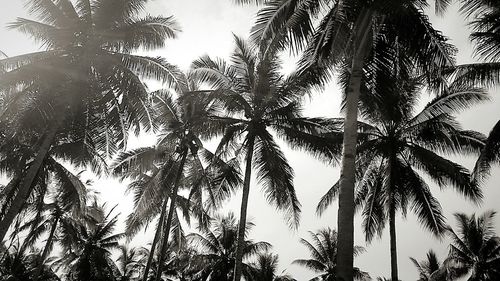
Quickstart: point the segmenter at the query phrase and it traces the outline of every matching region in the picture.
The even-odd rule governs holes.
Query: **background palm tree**
[[[438,237],[442,236],[447,228],[440,204],[432,194],[427,184],[417,171],[421,170],[442,188],[451,186],[467,198],[478,203],[482,197],[482,193],[477,184],[471,181],[470,173],[466,168],[441,156],[455,154],[465,155],[470,154],[478,154],[484,145],[484,136],[477,132],[463,130],[452,115],[459,110],[489,99],[482,89],[451,83],[444,92],[427,104],[421,112],[416,112],[419,94],[423,86],[418,78],[400,76],[406,69],[397,68],[397,58],[390,63],[389,69],[383,66],[376,66],[382,72],[377,72],[375,83],[368,82],[375,87],[366,89],[361,99],[363,105],[361,111],[366,122],[359,121],[360,137],[357,153],[357,187],[355,201],[357,208],[362,211],[364,231],[366,239],[369,243],[377,233],[381,235],[388,220],[390,228],[391,272],[392,280],[398,280],[396,229],[396,212],[408,213],[408,206],[414,211],[421,223]],[[320,215],[340,192],[340,179],[320,200],[317,210]]]
[[[147,255],[144,248],[131,248],[125,244],[118,245],[119,255],[116,260],[118,267],[120,271],[120,275],[117,281],[131,281],[140,280],[140,274],[145,266],[144,262]]]
[[[410,257],[410,259],[415,266],[419,274],[419,278],[418,281],[429,281],[432,274],[437,271],[442,267],[442,263],[439,260],[436,254],[433,250],[429,250],[426,256],[426,259],[420,262],[415,259],[416,258]]]
[[[260,12],[252,34],[254,41],[261,42],[278,41],[278,46],[290,46],[294,49],[300,49],[305,46],[303,61],[304,67],[331,66],[341,66],[349,68],[349,78],[344,89],[347,95],[345,107],[344,137],[340,180],[341,190],[339,197],[338,227],[340,240],[339,249],[339,277],[343,280],[352,281],[354,233],[354,198],[358,100],[361,92],[365,61],[372,51],[373,41],[381,36],[404,46],[402,50],[412,57],[416,67],[431,79],[431,73],[436,74],[435,67],[454,65],[452,57],[453,49],[442,35],[433,28],[423,11],[429,1],[408,1],[402,2],[374,1],[298,1],[294,0],[280,1],[259,1],[237,0],[241,3],[255,2],[267,4]],[[435,0],[436,11],[441,12],[449,1]],[[319,22],[318,26],[314,27],[313,22]]]
[[[113,165],[114,173],[134,179],[130,187],[136,189],[135,210],[127,220],[127,234],[133,235],[160,212],[160,221],[157,230],[164,229],[161,255],[165,253],[171,227],[177,202],[179,188],[185,187],[189,194],[188,200],[192,202],[192,206],[188,207],[196,214],[201,228],[207,222],[206,215],[203,205],[213,211],[227,198],[240,183],[239,169],[217,157],[204,147],[202,139],[208,139],[219,131],[221,126],[220,121],[211,119],[220,109],[205,95],[197,95],[196,93],[203,92],[190,76],[180,73],[176,75],[177,82],[173,88],[178,96],[175,98],[169,90],[160,90],[152,93],[154,101],[154,122],[161,125],[161,133],[160,138],[154,147],[147,147],[121,153]],[[156,234],[152,246],[151,255],[160,236]],[[144,274],[144,281],[148,273],[150,262],[149,261]],[[170,197],[169,211],[164,210]],[[163,258],[160,256],[159,267],[163,266]],[[158,274],[163,270],[159,269]]]
[[[13,233],[13,235],[18,235],[24,231],[29,231],[22,245],[24,249],[33,246],[44,234],[48,234],[46,241],[40,254],[40,260],[38,263],[38,268],[35,270],[33,280],[35,281],[39,280],[40,274],[42,273],[46,260],[50,255],[54,246],[55,242],[57,242],[57,231],[60,227],[61,220],[70,220],[79,216],[83,210],[72,210],[75,212],[71,214],[71,206],[65,205],[57,198],[52,202],[44,205],[41,210],[35,210],[38,211],[33,219],[28,221]]]
[[[280,274],[277,273],[279,262],[278,256],[270,253],[261,253],[257,255],[255,262],[251,264],[252,270],[252,276],[250,281],[297,281],[289,275],[284,273],[284,271]]]
[[[0,247],[0,281],[17,281],[34,280],[37,276],[39,281],[60,281],[59,277],[52,271],[50,267],[41,267],[44,269],[40,272],[36,272],[39,267],[40,268],[41,257],[37,254],[25,252],[26,248],[21,247],[20,245],[16,245],[8,249],[2,244]],[[33,274],[35,273],[39,274],[36,276]]]
[[[483,61],[475,63],[459,65],[449,69],[446,71],[457,80],[467,85],[482,85],[490,88],[500,84],[500,32],[498,29],[498,22],[500,18],[500,5],[497,1],[479,0],[473,0],[469,1],[460,1],[461,6],[460,11],[466,16],[473,31],[470,37],[471,41],[475,44],[475,55]],[[475,180],[482,181],[488,176],[493,163],[498,163],[500,159],[500,122],[497,122],[490,132],[484,148],[476,163],[474,170],[474,174]]]
[[[449,232],[452,242],[450,246],[449,258],[453,263],[453,267],[462,272],[469,275],[467,281],[482,281],[500,279],[500,239],[495,233],[493,220],[495,212],[489,211],[476,218],[475,215],[468,216],[462,213],[454,214],[458,224],[458,229],[456,233],[452,228]]]
[[[194,276],[207,281],[212,280],[229,281],[233,280],[235,267],[237,246],[238,223],[233,213],[223,216],[217,216],[214,220],[214,224],[211,230],[209,229],[203,230],[198,233],[189,234],[187,237],[195,247],[199,247],[201,252],[192,258],[198,266],[198,273]],[[243,245],[243,257],[245,260],[270,249],[271,245],[266,242],[256,242],[246,239]],[[252,268],[250,264],[243,262],[242,273],[246,280],[252,280]],[[247,221],[246,234],[252,229],[253,223]]]
[[[312,243],[302,238],[300,241],[309,251],[311,255],[311,259],[297,259],[293,261],[293,263],[309,269],[320,275],[309,280],[312,281],[334,281],[338,280],[337,270],[338,250],[337,252],[338,239],[337,232],[329,228],[319,229],[318,233],[309,232],[312,240]],[[354,267],[354,280],[370,280],[369,274],[360,270],[361,269]],[[356,256],[365,251],[364,247],[356,246],[355,251]]]
[[[43,200],[53,201],[52,196],[57,196],[59,207],[63,208],[65,212],[81,212],[85,208],[87,191],[84,183],[80,180],[79,175],[71,171],[63,165],[64,160],[72,157],[84,159],[95,152],[90,146],[82,150],[73,150],[76,146],[80,146],[82,143],[74,142],[67,142],[53,145],[51,149],[41,163],[40,169],[34,179],[30,196],[23,202],[22,207],[17,215],[18,220],[27,219],[33,219],[31,226],[37,227],[46,206]],[[26,175],[26,167],[29,167],[29,161],[33,159],[37,152],[27,143],[20,142],[16,139],[12,139],[1,143],[2,157],[0,160],[0,168],[10,180],[8,184],[0,192],[0,217],[6,216],[15,200],[19,191],[19,188]],[[94,163],[101,167],[106,164],[101,163]],[[33,214],[33,218],[28,217]]]
[[[165,39],[174,37],[178,29],[172,17],[138,17],[145,7],[147,0],[79,0],[74,3],[69,0],[55,1],[35,0],[28,2],[29,12],[38,17],[39,21],[20,18],[9,26],[14,29],[26,33],[42,45],[43,51],[6,58],[0,61],[0,84],[10,97],[6,108],[2,108],[0,122],[4,136],[10,139],[15,138],[35,148],[33,160],[25,169],[23,179],[18,185],[18,192],[0,222],[0,241],[4,236],[33,189],[33,183],[44,160],[53,145],[68,140],[80,140],[74,149],[86,150],[86,146],[96,147],[96,150],[109,156],[125,145],[129,129],[150,129],[152,125],[147,113],[147,93],[139,77],[170,81],[172,70],[163,59],[131,55],[132,51],[139,48],[152,49],[165,46]],[[95,164],[100,155],[79,155],[70,161],[83,165],[90,164],[94,168],[98,168]]]
[[[201,276],[197,274],[200,266],[195,263],[200,262],[195,258],[199,253],[193,248],[189,245],[184,244],[180,247],[173,242],[169,247],[170,254],[166,260],[164,268],[165,268],[164,274],[168,277],[167,280],[171,280],[172,279],[182,281],[202,281]]]
[[[60,242],[62,246],[62,250],[60,254],[60,259],[56,261],[56,266],[67,269],[67,279],[77,281],[84,280],[113,281],[117,280],[120,275],[120,271],[111,258],[111,250],[115,250],[119,248],[118,241],[125,236],[123,233],[113,234],[117,221],[117,216],[110,217],[113,209],[106,214],[104,207],[94,202],[93,205],[89,206],[84,220],[62,221],[62,235]]]
[[[427,254],[425,260],[419,262],[415,259],[410,257],[410,259],[415,266],[419,274],[419,279],[416,281],[437,281],[442,280],[446,281],[459,280],[467,274],[467,270],[457,267],[456,263],[451,259],[447,258],[442,262],[440,262],[436,255],[434,251],[430,250]]]
[[[227,116],[213,116],[223,122],[225,128],[216,154],[237,155],[244,159],[245,173],[240,214],[239,245],[236,258],[235,280],[239,281],[241,277],[241,263],[243,252],[243,240],[245,231],[252,167],[256,169],[258,181],[263,184],[268,201],[279,209],[285,211],[289,225],[294,228],[298,225],[300,217],[300,204],[296,196],[293,184],[293,171],[271,132],[276,133],[277,137],[285,141],[294,149],[305,150],[318,157],[331,161],[340,153],[340,146],[335,145],[326,138],[326,120],[321,118],[306,118],[301,115],[301,101],[321,77],[309,71],[299,73],[295,72],[285,77],[280,71],[280,61],[276,52],[265,53],[250,46],[242,39],[235,37],[236,48],[232,56],[232,65],[220,59],[212,59],[206,55],[193,63],[193,75],[201,81],[209,83],[216,91],[212,92],[213,97],[227,113]]]

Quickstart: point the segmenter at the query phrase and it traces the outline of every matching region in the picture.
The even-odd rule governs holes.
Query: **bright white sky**
[[[284,222],[283,217],[267,204],[257,185],[253,184],[250,198],[249,213],[256,225],[251,235],[254,240],[267,241],[274,245],[273,252],[280,254],[280,271],[285,269],[300,281],[313,277],[313,273],[290,263],[295,259],[309,257],[305,248],[298,243],[300,237],[308,238],[308,231],[314,231],[323,227],[336,227],[336,204],[320,219],[315,214],[315,207],[320,198],[339,177],[339,169],[325,165],[300,152],[294,152],[285,147],[285,153],[296,174],[295,183],[298,196],[303,206],[301,227],[296,231],[290,231]],[[191,61],[204,54],[215,56],[228,57],[232,49],[232,33],[245,37],[253,23],[256,8],[236,6],[229,0],[152,0],[148,7],[148,12],[154,15],[174,15],[180,24],[183,31],[177,40],[170,41],[165,49],[149,53],[153,55],[166,57],[170,62],[178,65],[183,69],[188,69]],[[408,257],[423,259],[428,249],[435,249],[441,259],[447,254],[448,240],[438,241],[420,227],[415,217],[410,213],[406,219],[398,219],[397,226],[400,279],[405,280],[413,280],[417,278],[417,273]],[[457,196],[451,189],[440,191],[438,187],[431,183],[434,193],[440,200],[450,224],[454,226],[453,213],[458,212],[472,213],[497,208],[500,196],[500,175],[498,167],[484,187],[485,198],[481,208],[477,207]],[[6,29],[5,25],[19,16],[25,17],[21,0],[4,1],[0,14],[0,50],[11,56],[36,50],[37,46],[23,35]],[[373,277],[390,275],[388,229],[380,240],[376,240],[370,245],[366,245],[363,238],[359,216],[356,222],[356,244],[366,246],[368,251],[354,261],[361,269],[369,272]],[[460,50],[458,57],[459,63],[472,62],[472,48],[467,37],[469,32],[462,18],[458,16],[457,9],[453,8],[443,17],[439,18],[430,15],[435,27],[443,31]],[[495,92],[493,102],[477,107],[459,116],[465,128],[472,129],[487,133],[500,118],[499,102]],[[97,179],[94,186],[101,194],[103,200],[108,201],[110,206],[117,204],[123,220],[132,210],[131,196],[124,196],[125,184],[113,179]],[[339,116],[340,93],[334,83],[323,92],[316,94],[308,104],[305,113],[309,116]],[[149,145],[154,143],[154,138],[150,136],[142,136],[131,141],[131,146]],[[239,192],[225,209],[231,209],[238,213],[240,197]],[[152,240],[150,231],[134,240],[134,244]],[[469,168],[473,167],[474,159],[455,158]],[[284,67],[289,70],[293,65],[292,60],[288,60]],[[497,228],[500,234],[500,215],[496,219]]]

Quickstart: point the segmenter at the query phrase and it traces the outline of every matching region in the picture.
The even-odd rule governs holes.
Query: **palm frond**
[[[290,227],[297,227],[300,219],[300,204],[297,198],[293,184],[293,171],[287,162],[283,154],[268,132],[262,132],[256,141],[256,147],[253,161],[254,161],[258,179],[263,185],[268,201],[276,205],[277,208],[285,211],[287,218]]]

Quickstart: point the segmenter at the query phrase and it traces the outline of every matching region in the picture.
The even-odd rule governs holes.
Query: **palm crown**
[[[250,281],[297,281],[289,275],[282,272],[282,274],[278,274],[279,259],[278,256],[270,253],[261,253],[256,257],[256,262],[252,263],[252,273]]]
[[[500,238],[494,233],[493,219],[496,212],[487,212],[476,218],[475,215],[470,216],[460,213],[454,214],[458,224],[458,229],[456,232],[450,228],[449,234],[452,240],[450,250],[449,259],[454,262],[452,266],[464,274],[470,274],[468,281],[479,281],[494,280],[500,278]]]
[[[109,1],[91,0],[81,0],[74,4],[68,0],[54,2],[50,1],[37,0],[29,2],[29,11],[38,16],[39,21],[21,18],[10,24],[11,28],[16,29],[29,35],[42,44],[44,51],[6,58],[0,62],[1,68],[6,71],[0,78],[3,89],[20,84],[24,85],[22,91],[14,94],[12,100],[4,111],[4,117],[18,117],[8,123],[18,129],[20,125],[37,126],[36,112],[31,112],[28,122],[18,122],[27,115],[16,116],[12,109],[22,105],[26,112],[33,106],[42,104],[54,107],[67,112],[62,116],[54,116],[48,111],[39,120],[49,120],[60,119],[70,122],[67,127],[85,128],[91,130],[85,138],[91,137],[92,142],[110,154],[123,145],[129,128],[141,124],[148,130],[151,126],[151,120],[147,120],[145,104],[148,100],[144,85],[139,78],[149,78],[171,81],[171,66],[161,59],[134,55],[130,52],[139,48],[153,49],[165,46],[165,39],[174,37],[178,29],[172,18],[146,16],[142,18],[138,16],[145,8],[146,0]],[[51,81],[59,81],[56,83],[46,83]]]
[[[296,259],[293,263],[307,268],[315,272],[321,274],[309,281],[332,281],[337,280],[336,268],[337,266],[337,231],[328,228],[319,230],[318,233],[310,232],[312,242],[302,238],[300,241],[309,251],[311,255],[311,259]],[[369,275],[358,268],[354,268],[354,280],[370,280]],[[356,256],[365,251],[363,247],[355,246],[355,253]]]
[[[117,216],[111,217],[112,210],[105,214],[104,206],[100,206],[95,201],[93,205],[89,206],[84,220],[66,220],[62,222],[62,234],[60,240],[62,247],[61,257],[55,264],[68,269],[68,280],[89,280],[110,281],[115,280],[115,276],[119,276],[119,270],[111,259],[111,250],[118,249],[119,247],[118,241],[124,237],[124,233],[112,234],[117,223]]]
[[[432,195],[428,186],[415,169],[423,171],[441,187],[452,186],[460,193],[473,200],[479,200],[482,196],[479,186],[473,182],[467,169],[445,158],[439,154],[466,153],[478,153],[484,145],[484,136],[477,132],[463,130],[451,114],[458,109],[474,103],[489,99],[481,89],[465,87],[459,84],[451,85],[447,92],[429,102],[422,111],[415,113],[416,93],[420,87],[416,81],[402,81],[395,88],[398,92],[383,91],[383,103],[378,94],[368,95],[362,98],[363,102],[371,105],[364,107],[364,116],[368,122],[359,122],[360,142],[358,146],[357,177],[358,184],[357,188],[356,203],[363,213],[366,237],[369,241],[376,232],[380,233],[383,228],[389,205],[399,208],[405,213],[410,202],[414,211],[424,225],[437,235],[442,234],[446,227],[439,203]],[[321,214],[338,194],[338,181],[319,202],[317,210]]]
[[[333,146],[325,137],[327,133],[326,120],[319,118],[307,118],[301,116],[301,102],[307,92],[315,85],[312,73],[292,73],[286,78],[279,72],[280,62],[276,54],[269,54],[265,57],[240,38],[235,38],[236,49],[232,57],[231,65],[219,59],[215,60],[208,57],[203,57],[193,63],[193,74],[202,81],[208,82],[217,90],[212,93],[213,97],[230,116],[214,116],[225,123],[224,129],[217,153],[225,153],[245,156],[247,161],[252,161],[257,172],[258,180],[263,183],[268,200],[286,212],[289,224],[296,226],[299,220],[300,206],[293,185],[293,170],[288,164],[271,131],[275,132],[277,136],[297,149],[304,150],[329,161],[335,159],[340,150],[340,146]]]
[[[164,46],[165,39],[174,37],[177,28],[172,18],[154,17],[139,18],[139,14],[144,10],[147,0],[107,1],[96,0],[60,1],[37,0],[29,2],[29,11],[38,16],[39,21],[19,18],[11,27],[26,33],[42,44],[44,51],[5,58],[0,61],[0,89],[8,99],[2,105],[0,122],[2,130],[2,155],[8,147],[4,146],[5,140],[14,140],[35,148],[34,160],[25,168],[26,172],[15,198],[0,222],[0,239],[4,236],[23,203],[32,192],[36,175],[51,147],[56,144],[69,143],[62,154],[74,163],[84,165],[90,164],[98,172],[102,172],[95,163],[104,155],[109,156],[115,153],[117,149],[125,146],[128,132],[132,127],[138,132],[140,128],[151,129],[152,125],[148,112],[149,101],[145,87],[139,78],[153,78],[167,82],[172,81],[172,67],[162,59],[132,55],[132,51],[141,47],[150,49]],[[81,155],[74,151],[82,151]]]
[[[340,152],[340,147],[327,139],[326,120],[321,118],[307,118],[301,116],[301,102],[308,91],[322,79],[315,70],[296,72],[286,76],[280,73],[280,61],[275,47],[268,46],[275,51],[266,50],[264,44],[258,48],[252,47],[240,38],[235,37],[236,48],[232,56],[232,65],[219,59],[215,60],[205,56],[193,63],[193,75],[201,81],[209,83],[215,90],[211,97],[227,112],[227,116],[218,116],[214,117],[224,122],[222,138],[217,149],[218,156],[222,152],[241,156],[245,162],[245,173],[240,216],[239,243],[236,266],[235,280],[239,281],[241,276],[242,245],[245,230],[252,166],[256,169],[258,181],[263,184],[267,200],[281,210],[285,211],[289,225],[293,227],[298,226],[300,215],[300,204],[293,185],[293,169],[288,163],[272,132],[296,149],[305,150],[316,156],[332,161]]]
[[[200,277],[204,280],[224,280],[229,281],[233,279],[237,245],[238,225],[237,221],[233,213],[229,213],[228,215],[223,217],[219,216],[215,218],[215,222],[212,230],[208,229],[203,231],[199,234],[195,233],[189,234],[187,238],[204,251],[195,256],[193,260],[198,260],[201,268],[196,276]],[[266,242],[255,242],[245,238],[243,250],[243,258],[248,259],[255,255],[271,248],[270,244]],[[249,279],[252,275],[252,269],[251,264],[243,263],[243,275]],[[249,232],[253,226],[253,223],[247,222],[246,231]]]

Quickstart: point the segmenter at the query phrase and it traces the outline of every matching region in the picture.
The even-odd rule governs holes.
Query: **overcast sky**
[[[339,168],[327,166],[300,152],[294,152],[285,147],[285,153],[295,171],[295,184],[298,196],[303,206],[301,227],[296,231],[290,231],[280,214],[267,204],[254,179],[252,187],[248,213],[256,224],[251,236],[254,240],[267,241],[274,245],[273,252],[280,254],[280,271],[285,269],[300,281],[311,278],[313,273],[290,263],[297,258],[308,258],[308,251],[298,243],[299,237],[308,238],[308,231],[314,231],[323,227],[336,227],[336,203],[328,210],[327,214],[320,218],[315,215],[315,207],[320,198],[339,177]],[[215,56],[227,57],[232,50],[232,33],[242,36],[246,36],[254,20],[256,7],[244,7],[233,5],[230,0],[152,0],[148,7],[148,12],[154,15],[175,15],[183,30],[178,39],[170,41],[165,49],[151,52],[152,55],[166,57],[169,62],[179,65],[183,69],[188,69],[191,61],[204,54]],[[398,218],[397,225],[398,247],[400,278],[404,280],[417,280],[417,273],[408,257],[423,259],[428,249],[435,249],[441,259],[446,256],[449,240],[438,241],[434,239],[431,234],[422,229],[411,212],[406,219]],[[500,188],[497,184],[500,180],[499,169],[495,168],[492,176],[484,186],[485,200],[479,208],[457,195],[450,189],[440,191],[436,185],[431,183],[435,196],[439,198],[450,224],[454,226],[453,213],[458,212],[472,213],[498,208]],[[3,0],[0,16],[0,49],[10,56],[37,50],[37,46],[21,34],[7,30],[5,25],[19,16],[25,17],[21,0]],[[390,275],[390,265],[388,228],[380,240],[374,240],[370,246],[365,244],[361,230],[359,216],[356,220],[356,244],[366,246],[367,252],[358,257],[355,262],[362,270],[367,271],[374,277]],[[435,27],[443,31],[459,49],[458,63],[473,62],[472,49],[467,36],[469,32],[462,18],[458,15],[456,8],[452,8],[446,15],[440,18],[430,15]],[[476,130],[487,133],[500,118],[499,102],[492,90],[493,102],[473,108],[459,116],[464,128]],[[324,92],[316,94],[306,107],[306,115],[311,116],[339,116],[340,92],[333,82]],[[100,191],[103,199],[111,205],[120,203],[118,208],[123,218],[132,211],[130,196],[123,196],[125,184],[113,179],[102,179],[95,182],[94,187]],[[154,137],[144,136],[131,142],[133,146],[154,144]],[[239,192],[225,209],[239,210]],[[469,168],[473,167],[474,159],[453,158]],[[135,243],[151,240],[151,234],[147,233],[136,239]],[[290,69],[293,65],[292,60],[287,60],[285,68]],[[500,230],[500,215],[496,220],[497,229]]]

